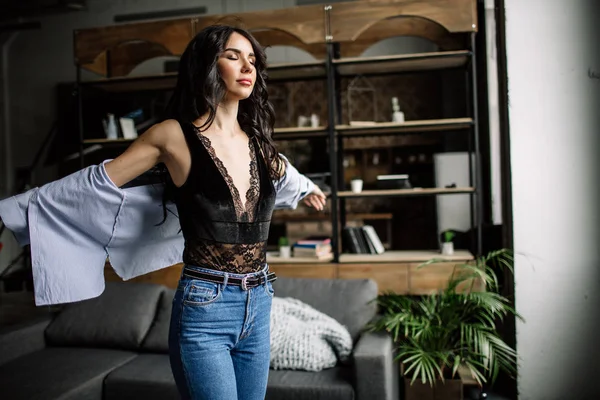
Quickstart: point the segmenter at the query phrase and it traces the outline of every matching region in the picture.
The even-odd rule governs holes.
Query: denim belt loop
[[[225,272],[224,273],[224,279],[222,284],[224,289],[227,287],[229,277],[229,273]]]
[[[261,271],[264,277],[264,285],[266,286],[268,282],[268,269],[269,271],[268,264],[266,268],[265,268]]]

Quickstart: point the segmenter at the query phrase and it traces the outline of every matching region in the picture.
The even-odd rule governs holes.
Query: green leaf
[[[461,363],[461,359],[460,355],[457,355],[454,360],[454,362],[452,370],[452,376],[455,376]]]
[[[451,370],[453,376],[457,373],[460,363],[466,364],[480,384],[487,379],[495,380],[500,372],[516,373],[516,351],[503,342],[496,331],[496,324],[510,314],[520,319],[510,301],[495,291],[498,283],[496,273],[503,268],[513,267],[511,253],[504,251],[495,251],[468,263],[455,265],[447,288],[431,295],[412,297],[389,293],[378,296],[377,301],[381,316],[379,320],[370,326],[374,329],[388,331],[398,345],[396,358],[405,364],[407,377],[410,373],[413,382],[417,379],[433,385],[437,379],[444,379],[444,369]],[[482,292],[472,291],[474,280],[480,280],[486,284],[487,291]],[[419,266],[423,267],[443,260],[431,260]],[[466,293],[462,291],[463,287],[467,289]]]

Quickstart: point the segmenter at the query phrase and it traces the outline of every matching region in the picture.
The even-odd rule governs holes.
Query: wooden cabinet
[[[425,265],[421,264],[432,257],[432,252],[413,252],[387,252],[380,256],[382,262],[373,259],[369,262],[362,257],[363,261],[334,263],[328,262],[317,263],[307,259],[295,260],[291,258],[287,260],[275,259],[269,260],[270,270],[280,277],[323,279],[372,279],[377,283],[380,293],[391,292],[410,295],[422,295],[431,293],[446,287],[449,280],[453,273],[460,273],[462,265],[472,261],[472,256],[466,252],[458,252],[456,256],[445,257],[451,260]],[[162,284],[175,289],[182,270],[182,264],[178,264],[132,279],[131,282],[144,282]],[[105,270],[105,276],[108,281],[122,281],[107,262]],[[481,281],[475,281],[472,285],[467,283],[463,285],[462,289],[479,290],[485,289]],[[353,260],[361,260],[356,256]]]
[[[275,272],[276,275],[282,277],[312,278],[333,279],[337,277],[337,269],[336,264],[329,263],[319,264],[307,264],[303,263],[299,264],[274,264],[269,267],[271,271]]]
[[[178,264],[155,271],[129,280],[126,282],[161,284],[173,289],[177,288],[178,283],[183,266],[183,264]],[[106,281],[119,282],[123,281],[116,273],[108,261],[105,265],[104,273]]]
[[[379,293],[390,292],[390,291],[401,294],[409,294],[409,283],[408,264],[404,263],[382,263],[378,264],[337,264],[338,273],[338,277],[344,279],[373,279],[378,285]]]

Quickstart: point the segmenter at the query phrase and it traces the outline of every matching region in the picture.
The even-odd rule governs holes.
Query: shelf
[[[298,128],[293,127],[291,128],[276,128],[272,137],[276,140],[284,140],[299,139],[317,137],[324,137],[328,136],[327,132],[325,127],[310,128],[306,127]],[[134,141],[131,139],[122,139],[124,138],[114,139],[98,138],[96,139],[86,139],[82,142],[87,145],[96,144],[129,144]]]
[[[461,67],[466,65],[472,53],[466,50],[454,51],[423,53],[419,53],[406,55],[342,58],[333,61],[341,75],[378,74],[408,72],[447,69]]]
[[[439,252],[434,250],[428,251],[424,250],[422,251],[387,251],[382,254],[341,254],[339,260],[340,263],[387,263],[392,262],[415,263],[422,263],[433,259],[437,259],[445,261],[467,261],[475,259],[469,251],[463,250],[455,250],[454,254],[449,256],[443,255]]]
[[[470,128],[473,124],[473,118],[450,118],[448,119],[442,119],[420,120],[407,121],[403,123],[385,122],[369,124],[351,125],[336,125],[335,130],[342,136],[381,134],[398,133],[443,131],[448,130],[457,130]]]
[[[178,72],[165,73],[153,75],[116,77],[85,81],[80,83],[86,87],[92,87],[115,93],[122,92],[149,90],[167,90],[175,88]],[[269,81],[298,79],[323,78],[326,76],[325,64],[322,60],[317,62],[280,64],[274,64],[267,69],[268,77]]]
[[[451,194],[463,194],[475,192],[475,189],[471,187],[463,187],[461,188],[424,188],[402,189],[374,190],[363,190],[362,192],[356,193],[349,191],[342,191],[338,192],[338,197],[350,198],[351,197],[383,197],[406,196],[442,195]]]
[[[297,222],[320,221],[331,221],[331,215],[324,213],[318,213],[304,214],[296,212],[294,213],[284,213],[279,216],[277,212],[273,214],[272,222],[280,223],[283,222]],[[393,213],[346,213],[346,220],[351,221],[370,220],[368,221],[381,220],[389,221],[393,219]]]
[[[327,127],[317,127],[313,128],[307,127],[287,127],[285,128],[275,128],[273,135],[273,140],[284,140],[305,139],[317,137],[328,137]]]
[[[114,93],[150,90],[169,90],[174,88],[177,80],[177,73],[173,72],[174,73],[168,73],[152,75],[129,77],[130,76],[122,77],[108,78],[81,82],[81,86],[95,88]]]
[[[133,140],[131,139],[104,139],[101,138],[97,139],[87,139],[82,142],[87,145],[87,144],[91,145],[92,144],[129,144],[133,142]]]
[[[316,78],[326,78],[326,70],[324,61],[314,61],[316,62],[298,63],[273,64],[268,67],[267,71],[268,77],[268,81],[287,80],[298,80]]]
[[[274,253],[267,252],[267,264],[299,264],[297,263],[305,264],[329,264],[333,259],[333,254],[325,258],[319,259],[314,258],[310,257],[296,257],[282,258],[278,256],[279,252],[272,252]]]

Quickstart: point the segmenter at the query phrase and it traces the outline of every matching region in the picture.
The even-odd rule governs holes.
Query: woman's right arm
[[[150,169],[159,163],[164,161],[168,140],[174,136],[169,132],[176,128],[177,121],[167,120],[151,127],[137,139],[119,156],[104,165],[108,175],[111,180],[117,187],[121,187]]]

